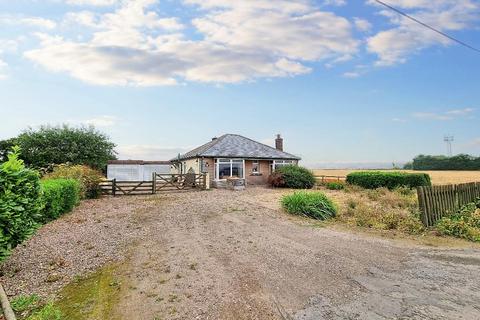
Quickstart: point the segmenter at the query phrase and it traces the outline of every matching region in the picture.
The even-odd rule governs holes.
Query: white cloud
[[[366,32],[367,32],[371,30],[372,26],[370,22],[368,20],[356,17],[355,16],[354,21],[355,26],[359,31]]]
[[[356,78],[360,77],[361,74],[359,72],[351,71],[352,72],[347,72],[343,73],[343,77],[348,78]]]
[[[0,80],[3,80],[7,78],[6,70],[8,65],[7,64],[7,63],[0,59]]]
[[[92,84],[105,85],[135,85],[139,86],[170,85],[185,81],[224,83],[235,83],[262,78],[293,76],[310,72],[311,68],[305,63],[326,60],[339,61],[349,59],[358,51],[359,42],[352,37],[350,21],[329,12],[324,12],[304,1],[270,1],[186,0],[185,3],[197,9],[200,15],[190,22],[201,38],[189,39],[181,21],[174,17],[160,17],[151,7],[157,0],[124,1],[119,8],[101,15],[86,11],[70,14],[65,18],[68,22],[91,27],[93,31],[87,42],[39,33],[40,47],[26,52],[26,57],[54,72],[65,72],[76,78]]]
[[[345,0],[325,0],[323,1],[324,5],[325,5],[342,6],[347,4],[347,1]]]
[[[118,121],[119,119],[115,116],[105,115],[101,115],[103,116],[100,116],[83,121],[84,124],[88,125],[92,125],[96,127],[111,127],[115,125]]]
[[[103,128],[112,127],[118,124],[120,120],[118,117],[110,115],[101,115],[86,120],[78,119],[73,120],[73,119],[66,120],[66,123],[73,125],[80,125],[93,126],[97,128]]]
[[[120,2],[119,0],[66,0],[66,3],[72,5],[82,5],[101,6],[110,6],[116,4]]]
[[[457,109],[449,110],[445,112],[438,113],[430,112],[417,112],[412,114],[413,117],[419,119],[434,120],[445,121],[452,120],[460,118],[464,118],[472,115],[472,113],[476,110],[472,108],[465,108],[463,109]]]
[[[476,110],[473,108],[465,108],[463,109],[458,109],[450,110],[446,112],[447,115],[456,116],[461,116],[468,115],[474,112]]]
[[[389,19],[395,27],[390,29],[381,31],[367,39],[367,50],[372,53],[376,54],[378,57],[377,65],[382,66],[394,65],[400,63],[404,63],[411,54],[432,46],[439,45],[447,46],[453,44],[453,42],[429,29],[414,22],[409,19],[378,5],[375,1],[369,0],[369,3],[377,5],[381,9],[379,13]],[[472,0],[439,0],[435,1],[423,0],[390,0],[388,3],[393,6],[406,11],[416,18],[444,32],[451,32],[465,29],[469,27],[472,23],[480,18],[479,10],[480,4]]]
[[[41,28],[49,30],[56,28],[56,22],[52,20],[39,17],[28,17],[9,15],[0,15],[0,25],[20,25],[37,28]]]
[[[13,52],[17,51],[19,43],[19,39],[14,40],[12,39],[0,39],[0,54],[4,52]]]

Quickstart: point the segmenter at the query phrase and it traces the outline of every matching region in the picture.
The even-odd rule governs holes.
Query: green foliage
[[[429,175],[424,173],[409,173],[394,171],[389,172],[381,171],[363,171],[361,172],[354,172],[347,175],[347,183],[360,186],[369,189],[374,189],[382,187],[393,189],[399,187],[404,187],[413,188],[419,186],[431,186],[431,181]]]
[[[43,306],[40,310],[36,311],[25,320],[60,320],[64,319],[61,312],[59,308],[55,306],[53,302],[50,302]]]
[[[424,228],[420,219],[420,215],[416,193],[408,188],[399,188],[392,190],[386,188],[370,189],[363,189],[359,188],[351,192],[354,197],[347,200],[341,209],[337,218],[338,220],[346,222],[349,224],[361,227],[382,230],[396,230],[411,234],[419,234],[423,232]]]
[[[22,149],[22,157],[26,165],[36,168],[47,168],[53,165],[66,163],[87,165],[98,170],[102,170],[106,167],[107,161],[116,158],[114,149],[115,144],[111,142],[107,136],[91,127],[85,127],[75,128],[65,125],[57,127],[44,126],[37,130],[29,129],[18,136],[15,140]]]
[[[42,209],[42,222],[47,222],[56,219],[61,215],[70,211],[78,204],[80,196],[80,183],[74,179],[50,179],[41,181],[42,197],[43,208]]]
[[[20,147],[16,146],[12,146],[12,151],[8,153],[7,157],[7,161],[2,164],[2,170],[6,171],[7,172],[17,172],[25,168],[23,160],[19,159],[20,153]]]
[[[8,155],[12,150],[13,147],[17,145],[18,145],[15,138],[10,138],[12,139],[0,140],[0,163],[8,160]]]
[[[320,192],[312,192],[300,191],[289,195],[284,196],[281,201],[283,207],[288,213],[299,215],[303,215],[320,220],[325,220],[334,217],[337,212],[337,207],[326,195]]]
[[[438,231],[442,234],[466,239],[472,241],[480,242],[480,210],[478,207],[477,203],[471,203],[463,207],[455,213],[443,218],[437,222],[436,227]]]
[[[340,182],[327,182],[325,185],[326,188],[330,190],[343,190],[345,188],[345,184]]]
[[[415,170],[480,170],[480,157],[476,157],[465,154],[461,154],[454,156],[450,157],[442,156],[420,155],[414,158],[411,164],[411,168]]]
[[[8,161],[0,165],[0,261],[4,259],[9,254],[11,249],[15,247],[33,234],[38,226],[39,212],[40,182],[38,173],[34,171],[25,168],[22,161],[18,159],[19,155],[19,148],[15,148],[8,156]]]
[[[269,183],[274,187],[281,187],[297,189],[310,189],[314,186],[316,181],[314,176],[312,172],[305,168],[295,165],[288,165],[278,168],[269,178]]]
[[[28,313],[33,310],[37,307],[40,300],[39,296],[35,294],[31,294],[33,295],[25,296],[23,295],[19,296],[11,301],[11,306],[14,312],[17,313]]]
[[[83,198],[98,198],[101,192],[100,185],[104,177],[100,171],[96,170],[84,165],[71,165],[63,164],[54,167],[53,172],[48,174],[44,178],[45,180],[62,178],[67,179],[74,179],[80,182],[81,196]]]

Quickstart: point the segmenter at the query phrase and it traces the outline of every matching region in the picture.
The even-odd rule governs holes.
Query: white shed
[[[152,181],[152,175],[154,172],[164,174],[169,174],[171,169],[171,163],[168,161],[154,161],[132,160],[113,160],[108,162],[107,169],[107,178],[110,180],[115,179],[119,181]]]

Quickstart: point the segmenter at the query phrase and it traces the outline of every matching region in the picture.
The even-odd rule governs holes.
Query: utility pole
[[[450,136],[446,135],[444,137],[444,142],[446,143],[447,147],[447,155],[450,157],[452,157],[453,153],[452,152],[452,143],[454,140],[454,136]]]

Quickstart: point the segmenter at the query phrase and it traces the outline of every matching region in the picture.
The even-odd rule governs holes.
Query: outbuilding
[[[108,162],[107,169],[107,178],[111,180],[115,179],[119,181],[152,181],[152,174],[155,172],[159,174],[170,174],[171,170],[171,161],[154,161],[132,160],[112,160]]]

